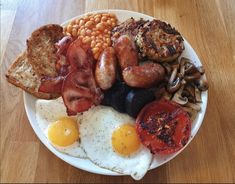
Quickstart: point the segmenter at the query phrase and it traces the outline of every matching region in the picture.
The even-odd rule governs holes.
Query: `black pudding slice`
[[[128,86],[123,82],[117,81],[113,86],[113,87],[106,91],[104,91],[104,98],[101,104],[106,106],[110,106],[114,108],[116,110],[120,112],[126,112],[125,107],[125,103],[127,94],[128,94],[131,89],[132,88]]]
[[[134,89],[130,91],[126,97],[126,104],[125,102],[126,110],[127,114],[128,114],[133,117],[136,118],[141,109],[148,103],[149,103],[156,99],[155,98],[153,90],[149,89]]]

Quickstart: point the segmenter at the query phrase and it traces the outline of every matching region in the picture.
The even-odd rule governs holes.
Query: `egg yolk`
[[[62,146],[63,147],[68,146],[72,144],[79,139],[79,134],[78,129],[76,121],[68,117],[63,117],[56,121],[51,124],[48,129],[48,139],[54,144],[58,146]]]
[[[134,126],[130,124],[125,124],[121,126],[112,133],[112,144],[114,151],[120,154],[120,155],[127,156],[135,152],[139,149],[140,145],[140,141]]]

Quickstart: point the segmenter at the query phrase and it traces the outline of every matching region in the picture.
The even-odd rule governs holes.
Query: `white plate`
[[[27,116],[32,127],[38,137],[45,146],[58,157],[75,167],[84,170],[94,173],[106,175],[120,175],[120,174],[101,168],[95,165],[90,161],[86,159],[82,159],[69,156],[58,151],[52,146],[51,146],[36,122],[36,118],[35,113],[36,112],[35,107],[36,98],[29,94],[24,92],[24,102]],[[172,159],[182,151],[186,148],[186,147],[192,140],[198,131],[203,121],[204,116],[206,111],[207,104],[208,94],[207,92],[202,92],[202,96],[201,111],[195,120],[192,124],[191,136],[186,146],[182,149],[174,154],[161,156],[157,154],[154,159],[150,169],[156,168]],[[133,17],[136,19],[142,18],[151,20],[153,17],[143,14],[136,12],[129,11],[125,10],[99,10],[101,11],[90,12],[88,13],[107,12],[114,13],[121,22],[131,17]],[[181,56],[189,58],[198,66],[202,65],[197,55],[186,39],[184,42],[185,46],[185,49]],[[68,24],[72,19],[62,24],[64,26]],[[81,17],[85,15],[81,15],[73,18],[73,19]],[[177,25],[172,25],[176,26],[177,29]]]

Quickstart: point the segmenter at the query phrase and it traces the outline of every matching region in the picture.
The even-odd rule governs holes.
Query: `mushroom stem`
[[[182,96],[186,96],[188,98],[189,102],[193,102],[194,104],[196,102],[195,95],[195,87],[192,85],[186,85],[183,91]]]
[[[173,101],[181,105],[186,105],[188,102],[188,98],[186,97],[182,97],[182,93],[184,88],[184,85],[182,85],[180,89],[175,93],[172,99]]]
[[[188,102],[188,103],[184,105],[187,107],[189,107],[197,111],[198,113],[201,109],[201,108],[199,104],[196,104]]]
[[[169,82],[171,85],[173,83],[177,75],[177,72],[178,68],[176,67],[174,67],[170,77]]]
[[[179,75],[183,78],[183,77],[185,73],[185,64],[186,60],[182,58],[180,61],[180,71]]]
[[[167,74],[170,75],[170,74],[172,70],[171,66],[167,63],[162,63],[162,65],[165,69]]]
[[[181,80],[180,77],[177,77],[178,67],[180,66],[176,65],[174,66],[173,67],[173,68],[170,78],[168,82],[167,89],[169,93],[172,93],[176,91],[180,88],[181,84]]]
[[[196,67],[193,63],[187,63],[185,67],[186,67],[185,72],[186,74],[190,74],[194,73],[198,71]]]
[[[202,102],[201,95],[201,94],[200,90],[196,87],[195,88],[195,96],[196,102]]]
[[[171,83],[168,84],[167,88],[168,92],[173,93],[179,89],[181,85],[181,81],[179,77],[177,77],[176,80]]]

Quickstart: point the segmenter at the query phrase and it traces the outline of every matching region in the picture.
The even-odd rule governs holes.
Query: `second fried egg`
[[[148,170],[152,160],[152,155],[149,150],[142,145],[135,130],[135,123],[134,119],[129,116],[125,114],[120,113],[110,107],[101,106],[97,106],[92,108],[83,114],[82,121],[81,119],[80,123],[81,145],[86,153],[88,158],[94,163],[99,166],[119,173],[130,175],[135,179],[141,179]]]

